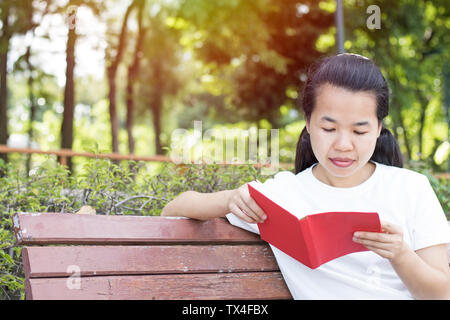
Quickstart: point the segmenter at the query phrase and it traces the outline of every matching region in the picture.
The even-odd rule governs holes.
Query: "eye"
[[[354,130],[355,134],[359,135],[363,135],[367,133],[368,132],[361,132],[355,131]],[[335,130],[334,128],[330,129],[322,128],[323,130],[327,132],[331,132]]]

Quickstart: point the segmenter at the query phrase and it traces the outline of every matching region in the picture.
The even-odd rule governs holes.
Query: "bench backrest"
[[[12,218],[18,245],[24,245],[22,256],[25,279],[26,299],[291,299],[290,294],[281,275],[271,249],[256,235],[231,225],[224,219],[215,219],[203,222],[185,218],[125,216],[84,215],[43,213],[18,213]],[[447,253],[450,261],[450,245]]]
[[[18,245],[24,245],[22,256],[25,279],[26,299],[291,299],[289,293],[270,248],[256,235],[231,225],[224,219],[215,219],[203,222],[185,218],[59,214],[49,213],[19,213],[12,217]]]

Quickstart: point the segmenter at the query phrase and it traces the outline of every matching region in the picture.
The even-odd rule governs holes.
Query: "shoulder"
[[[280,171],[274,175],[274,179],[280,180],[289,179],[295,178],[295,174],[293,172],[289,171]]]
[[[413,170],[405,168],[401,168],[393,166],[377,163],[377,170],[380,169],[380,176],[383,184],[388,184],[394,186],[398,186],[404,188],[410,188],[408,187],[418,188],[426,186],[429,182],[427,176]]]
[[[272,177],[265,180],[264,184],[269,185],[280,184],[284,185],[291,182],[295,180],[295,174],[290,171],[282,171],[278,172]]]

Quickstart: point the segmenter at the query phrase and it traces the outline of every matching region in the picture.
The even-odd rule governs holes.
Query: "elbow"
[[[181,206],[178,205],[178,201],[179,203],[185,195],[194,191],[185,191],[179,195],[175,198],[168,202],[162,210],[160,215],[168,217],[169,216],[184,216],[182,211],[181,213]]]
[[[176,210],[173,210],[173,202],[174,200],[169,201],[166,205],[162,210],[160,215],[163,216],[167,217],[172,216],[176,216]]]
[[[160,216],[174,216],[174,210],[172,210],[173,204],[173,203],[175,199],[174,199],[170,201],[164,206],[164,207],[161,212]]]
[[[446,272],[446,280],[442,281],[442,280],[439,282],[439,286],[437,286],[434,292],[435,293],[425,295],[425,294],[421,297],[418,298],[420,299],[435,300],[450,300],[450,272]]]
[[[448,269],[446,269],[446,284],[443,296],[442,295],[442,299],[446,300],[450,300],[450,268]]]
[[[167,208],[167,204],[162,210],[160,214],[160,216],[170,216],[167,211],[168,211]]]
[[[433,299],[438,300],[450,300],[450,284],[446,289],[446,290],[436,297]]]
[[[446,278],[448,279],[447,284],[446,293],[443,297],[444,300],[450,300],[450,277],[450,273],[448,273],[449,276]]]

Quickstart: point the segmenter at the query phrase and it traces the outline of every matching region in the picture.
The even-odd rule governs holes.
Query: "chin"
[[[359,163],[356,159],[349,167],[339,167],[334,164],[330,159],[327,159],[326,165],[324,166],[329,173],[336,177],[342,177],[340,178],[348,177],[352,176],[359,168]]]

